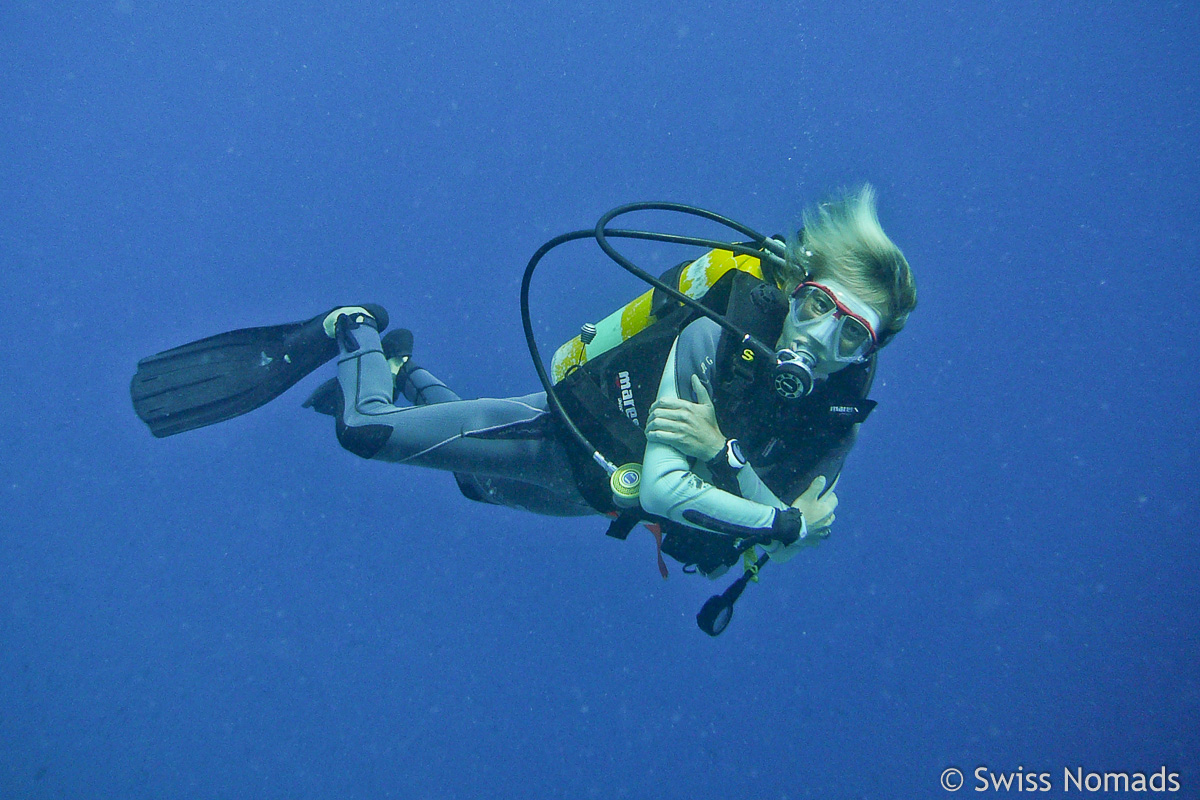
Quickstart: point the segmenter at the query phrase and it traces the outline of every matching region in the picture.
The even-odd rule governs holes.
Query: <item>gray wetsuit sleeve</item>
[[[690,526],[696,525],[683,516],[685,511],[693,510],[721,521],[751,528],[770,528],[777,509],[785,507],[756,477],[748,483],[742,497],[721,490],[705,481],[685,455],[668,445],[651,442],[647,446],[644,460],[641,499],[643,508],[650,513]],[[690,383],[692,374],[699,374],[702,380],[710,373],[715,353],[715,339],[703,328],[693,331],[694,323],[683,331],[671,350],[658,393],[659,399],[680,397],[695,402]],[[679,368],[680,360],[686,360],[687,368]]]
[[[692,375],[699,376],[710,396],[714,396],[713,372],[717,350],[722,331],[718,324],[706,318],[702,318],[688,325],[681,333],[676,344],[675,379],[675,390],[678,397],[693,402],[698,400],[691,382]],[[737,472],[738,493],[741,497],[777,508],[787,507],[765,484],[753,469],[753,463]],[[710,477],[705,464],[697,463],[691,467],[700,477],[706,479]]]

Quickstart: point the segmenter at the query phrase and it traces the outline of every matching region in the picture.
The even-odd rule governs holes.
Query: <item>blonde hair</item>
[[[803,216],[803,229],[788,239],[787,246],[786,267],[779,279],[788,293],[805,281],[832,278],[843,284],[862,300],[880,311],[883,321],[879,333],[880,347],[890,341],[903,327],[918,300],[912,270],[903,254],[882,229],[876,211],[874,188],[868,183],[856,190],[844,191],[814,208],[806,209]]]

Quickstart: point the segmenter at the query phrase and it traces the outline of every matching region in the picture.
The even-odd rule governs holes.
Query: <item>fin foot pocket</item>
[[[203,339],[141,359],[129,386],[135,413],[145,422],[154,436],[161,438],[221,422],[247,413],[277,397],[339,353],[336,344],[327,334],[324,324],[331,311],[306,321],[236,330]],[[382,307],[371,304],[353,307],[365,310],[382,331],[389,318]]]

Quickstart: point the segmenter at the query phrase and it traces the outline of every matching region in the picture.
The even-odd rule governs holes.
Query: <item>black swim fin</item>
[[[341,417],[343,400],[341,390],[337,378],[332,378],[319,385],[301,406],[305,408],[310,408],[318,413],[335,417]],[[408,329],[395,329],[382,338],[381,344],[384,355],[388,360],[411,358],[413,347],[413,335]],[[396,387],[393,387],[393,401],[396,396]]]
[[[339,353],[337,343],[325,333],[323,323],[330,311],[304,322],[236,330],[210,337],[142,359],[130,385],[134,411],[149,426],[152,435],[161,438],[228,420],[258,408],[278,396]],[[374,316],[379,330],[386,328],[387,312],[377,305],[362,305]]]

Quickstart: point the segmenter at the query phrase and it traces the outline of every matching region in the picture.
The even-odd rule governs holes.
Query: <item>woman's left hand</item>
[[[697,375],[690,379],[699,402],[693,403],[679,398],[663,398],[652,405],[645,430],[646,436],[649,441],[670,446],[687,456],[707,461],[716,456],[724,447],[726,440],[717,423],[713,404],[709,394]]]

